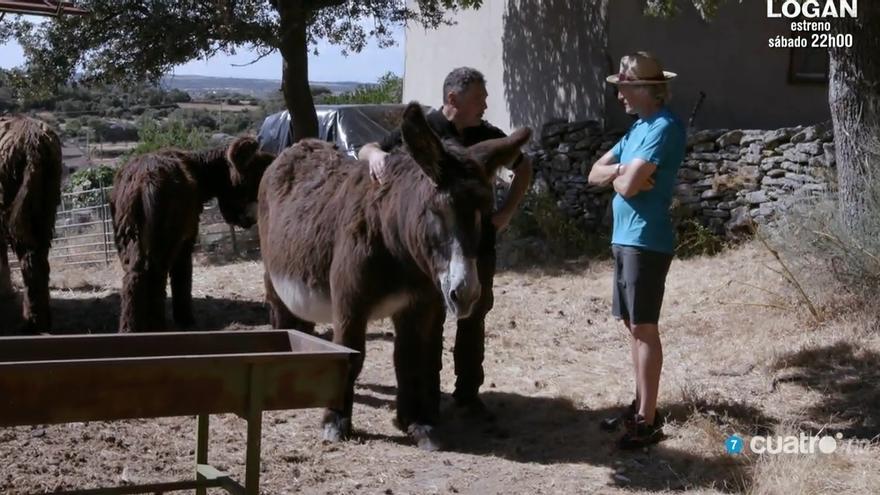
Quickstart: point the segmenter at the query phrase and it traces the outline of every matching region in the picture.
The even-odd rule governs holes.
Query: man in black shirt
[[[523,153],[507,167],[513,172],[513,178],[507,199],[484,225],[477,263],[482,292],[480,299],[470,317],[458,321],[454,353],[456,384],[453,395],[457,404],[476,416],[491,420],[492,416],[477,394],[484,379],[483,367],[485,331],[485,317],[494,303],[492,288],[496,257],[495,249],[496,233],[507,227],[529,187],[532,176],[531,160]],[[486,109],[487,94],[484,76],[477,70],[467,67],[460,67],[450,72],[444,80],[443,89],[443,105],[440,109],[429,112],[426,117],[429,124],[441,139],[452,139],[466,147],[490,139],[505,137],[504,132],[481,119]],[[384,159],[388,152],[402,144],[402,133],[397,129],[391,133],[380,143],[369,143],[359,151],[359,159],[368,161],[372,177],[379,182],[384,180]],[[434,323],[443,325],[443,320]]]

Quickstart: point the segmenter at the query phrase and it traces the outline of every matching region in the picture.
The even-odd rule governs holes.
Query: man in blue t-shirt
[[[617,86],[619,99],[628,113],[639,117],[623,138],[594,164],[589,174],[589,182],[594,185],[611,185],[616,193],[612,201],[613,219],[612,251],[615,263],[612,314],[622,321],[631,334],[631,352],[636,382],[636,397],[625,415],[604,420],[601,427],[612,430],[623,423],[628,431],[620,438],[619,447],[628,449],[639,448],[661,441],[663,434],[656,410],[663,356],[658,327],[667,273],[674,253],[674,233],[669,212],[678,170],[684,158],[686,142],[684,126],[665,105],[669,98],[668,83],[676,74],[662,70],[660,63],[648,53],[640,52],[622,57],[619,74],[608,76],[607,81]]]

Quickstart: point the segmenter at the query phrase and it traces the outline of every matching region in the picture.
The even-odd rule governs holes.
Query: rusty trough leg
[[[246,458],[245,491],[246,495],[259,495],[261,437],[263,392],[263,383],[261,369],[251,364],[249,372],[249,396],[247,418],[247,435]]]
[[[209,431],[209,414],[200,414],[198,417],[197,436],[196,459],[196,477],[197,481],[203,481],[207,478],[201,474],[199,467],[207,464],[208,445]],[[206,495],[207,491],[205,487],[198,487],[196,490],[196,495]]]

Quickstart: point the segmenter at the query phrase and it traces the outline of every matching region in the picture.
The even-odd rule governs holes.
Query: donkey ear
[[[521,152],[520,148],[528,141],[531,135],[531,129],[527,128],[521,128],[514,131],[510,136],[488,140],[469,147],[468,151],[472,158],[484,167],[484,169],[489,177],[493,176],[501,166],[510,164],[520,156]]]
[[[402,138],[410,154],[420,166],[425,173],[435,184],[439,184],[442,176],[440,162],[443,156],[443,146],[439,138],[430,127],[426,120],[421,107],[417,102],[411,102],[404,112],[401,127]]]
[[[230,143],[226,151],[226,158],[230,165],[238,172],[243,173],[246,167],[258,151],[259,147],[257,140],[249,136],[244,136],[236,139]]]

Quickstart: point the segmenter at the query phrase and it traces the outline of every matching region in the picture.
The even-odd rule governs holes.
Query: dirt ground
[[[443,394],[442,452],[428,453],[418,450],[393,426],[395,386],[390,323],[386,320],[370,326],[365,367],[357,385],[354,415],[355,439],[336,445],[320,441],[320,410],[277,411],[264,414],[261,481],[263,493],[478,494],[660,493],[686,491],[690,493],[873,493],[880,484],[880,409],[880,332],[876,320],[834,298],[816,299],[821,309],[837,316],[815,324],[774,270],[773,259],[757,245],[748,245],[716,256],[673,262],[661,324],[665,356],[660,403],[667,415],[667,440],[646,451],[625,454],[615,447],[616,436],[598,430],[598,421],[630,401],[633,389],[626,333],[609,315],[611,267],[608,261],[501,271],[496,278],[496,305],[489,317],[483,398],[499,417],[493,423],[474,423],[451,408],[453,327],[447,322],[442,380]],[[194,465],[195,423],[194,417],[0,428],[0,494],[17,494],[189,478]],[[194,283],[195,310],[202,330],[269,328],[263,303],[262,266],[256,261],[197,265]],[[54,270],[52,304],[57,333],[116,331],[120,272],[116,269]],[[834,454],[732,455],[724,452],[724,439],[731,436],[800,434],[840,433],[849,443]],[[234,416],[213,416],[209,462],[243,480],[245,422]],[[3,324],[11,323],[9,301],[0,310]]]

